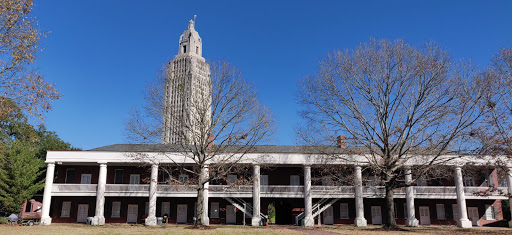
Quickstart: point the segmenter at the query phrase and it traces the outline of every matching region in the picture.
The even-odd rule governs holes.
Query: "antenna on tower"
[[[194,25],[196,20],[197,15],[194,15]]]

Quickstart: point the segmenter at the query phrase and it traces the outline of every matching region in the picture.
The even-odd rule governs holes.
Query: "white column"
[[[304,168],[304,201],[305,207],[304,211],[305,215],[304,220],[304,225],[309,227],[314,226],[314,219],[312,213],[312,205],[311,184],[311,166],[309,165],[305,165]]]
[[[362,175],[361,166],[355,166],[354,177],[355,175],[355,195],[356,213],[356,217],[354,221],[355,225],[358,227],[362,227],[367,226],[367,222],[365,218],[364,217],[364,205],[363,192],[362,179]]]
[[[406,226],[411,227],[418,227],[419,223],[415,216],[415,215],[414,194],[412,185],[405,188],[406,192],[406,196],[407,212],[408,217],[406,220]],[[405,174],[405,180],[407,184],[411,184],[412,180],[412,175],[411,170],[407,167]],[[396,210],[395,213],[397,213]]]
[[[260,226],[261,219],[260,216],[260,166],[258,165],[254,165],[253,168],[253,208],[252,223],[251,221],[252,226]]]
[[[53,219],[49,216],[51,203],[51,194],[54,176],[55,166],[56,165],[52,162],[47,164],[47,168],[45,184],[44,192],[43,196],[42,215],[41,222],[39,222],[43,225],[50,225],[52,220]]]
[[[149,191],[149,208],[148,216],[145,221],[145,225],[148,225],[153,226],[157,224],[156,215],[156,205],[157,199],[156,192],[157,194],[158,173],[158,165],[154,163],[151,167],[151,175]]]
[[[98,181],[97,187],[96,202],[96,206],[95,215],[92,222],[92,225],[104,225],[105,223],[104,211],[105,197],[105,191],[107,175],[107,164],[103,163],[100,164],[100,165]]]
[[[511,167],[507,167],[507,177],[506,177],[508,189],[509,199],[509,205],[511,201],[512,203],[512,169]],[[512,221],[509,221],[509,227],[512,227]],[[511,209],[511,213],[512,215],[512,211]]]
[[[464,188],[461,167],[456,166],[455,171],[455,180],[456,188],[457,200],[459,212],[459,217],[460,215],[459,221],[457,221],[457,226],[463,228],[471,228],[472,226],[472,222],[468,220],[467,213]]]
[[[203,212],[202,217],[203,225],[209,225],[208,209],[209,207],[208,203],[209,201],[209,182],[206,182],[204,185],[203,198]],[[209,177],[209,169],[208,165],[206,165],[201,169],[201,173],[203,174],[204,179],[208,179]]]

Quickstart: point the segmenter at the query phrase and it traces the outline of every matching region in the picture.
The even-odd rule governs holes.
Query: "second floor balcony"
[[[453,186],[413,186],[413,191],[416,199],[456,199],[456,188]],[[304,186],[276,185],[262,185],[260,188],[260,197],[289,198],[300,198],[304,197]],[[52,184],[52,196],[96,196],[97,184]],[[105,196],[124,196],[128,197],[133,196],[149,196],[149,184],[107,184],[105,190]],[[253,193],[253,185],[209,185],[209,197],[252,197]],[[355,186],[321,186],[315,185],[311,187],[311,191],[313,198],[322,198],[326,197],[337,198],[355,198]],[[506,193],[508,188],[504,187],[493,188],[487,187],[465,187],[464,190],[467,199],[508,199]],[[197,185],[175,185],[159,184],[157,187],[157,197],[197,197]],[[381,186],[363,186],[363,196],[366,198],[384,198],[385,194],[385,188]],[[405,188],[394,189],[394,198],[405,198]]]

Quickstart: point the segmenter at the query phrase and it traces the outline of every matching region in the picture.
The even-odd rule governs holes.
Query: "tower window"
[[[183,48],[183,53],[187,53],[186,49],[186,45],[184,45]]]
[[[199,48],[200,47],[196,46],[196,54],[199,54]]]

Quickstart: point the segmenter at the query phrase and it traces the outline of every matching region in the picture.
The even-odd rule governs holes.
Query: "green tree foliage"
[[[17,212],[20,210],[22,203],[30,198],[44,187],[44,181],[39,177],[43,174],[44,160],[36,157],[37,148],[29,142],[23,141],[14,141],[6,150],[0,160],[1,167],[0,170],[0,201],[6,211],[13,212]]]
[[[47,150],[75,150],[69,143],[62,141],[55,132],[48,131],[42,124],[37,129],[29,124],[21,109],[12,101],[6,100],[0,104],[0,109],[9,111],[0,113],[0,207],[10,212],[18,212],[22,204],[25,200],[31,199],[33,195],[43,189],[44,185],[44,164]]]

